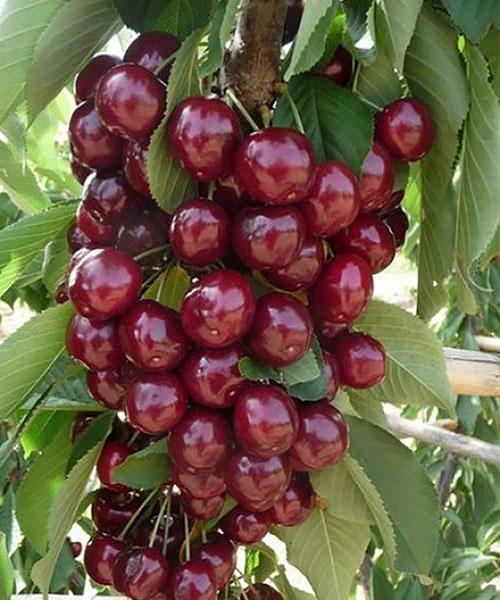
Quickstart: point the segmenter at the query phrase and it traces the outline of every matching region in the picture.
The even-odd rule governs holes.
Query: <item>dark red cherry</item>
[[[97,223],[115,224],[126,217],[129,217],[140,210],[142,207],[142,200],[134,190],[129,186],[121,173],[115,173],[110,172],[101,174],[94,174],[86,180],[83,192],[82,199],[83,205],[85,209]]]
[[[239,372],[238,361],[246,355],[241,346],[235,345],[218,350],[200,350],[190,354],[181,368],[181,378],[191,398],[198,403],[209,408],[227,408],[233,405],[239,392],[244,387],[246,379]]]
[[[77,160],[75,157],[71,157],[70,162],[70,167],[73,175],[77,182],[83,185],[88,176],[92,173],[92,170],[88,168]]]
[[[169,585],[173,595],[173,600],[214,600],[216,597],[216,589],[214,581],[213,568],[207,562],[198,559],[189,561],[178,565],[174,571],[171,579]]]
[[[134,493],[118,493],[106,488],[102,488],[96,492],[96,496],[91,508],[92,521],[96,529],[101,533],[113,536],[118,536],[141,504],[142,500],[140,496]]]
[[[91,101],[86,101],[76,107],[71,117],[69,125],[69,140],[72,153],[77,160],[86,167],[93,169],[112,169],[120,166],[122,158],[123,146],[123,140],[109,131],[101,121]]]
[[[94,412],[81,412],[76,414],[73,420],[70,431],[70,440],[73,444],[77,438],[92,422],[100,413]]]
[[[381,209],[376,213],[378,217],[383,217],[394,209],[400,205],[404,197],[404,190],[400,190],[392,193],[388,198]]]
[[[282,454],[290,448],[296,436],[298,424],[298,415],[294,404],[286,392],[276,385],[262,384],[254,384],[248,386],[239,396],[235,406],[233,417],[233,428],[235,437],[242,448],[247,451],[261,457],[268,457]]]
[[[190,265],[198,267],[204,267],[222,258],[225,253],[228,243],[230,224],[228,217],[222,208],[210,201],[201,198],[184,202],[174,213],[170,228],[170,241],[174,252],[179,259]]]
[[[129,141],[125,147],[123,158],[123,172],[130,186],[144,197],[150,197],[151,194],[147,171],[146,161],[148,148],[148,144],[144,142],[135,142]]]
[[[107,246],[114,244],[116,237],[116,228],[115,224],[109,224],[101,223],[94,219],[86,209],[82,201],[80,202],[77,209],[76,216],[76,223],[78,230],[82,232],[90,242],[88,247]]]
[[[291,469],[288,459],[285,455],[262,458],[239,451],[231,456],[224,468],[226,484],[229,492],[241,506],[249,510],[261,512],[269,509],[283,494],[290,482],[291,474]]]
[[[234,155],[240,134],[240,127],[237,115],[229,106],[220,99],[195,96],[184,100],[177,105],[170,119],[168,129],[168,138],[171,150],[182,165],[195,179],[202,181],[213,181],[231,170]]]
[[[325,468],[333,465],[340,461],[346,453],[348,445],[348,430],[346,422],[339,411],[325,401],[302,404],[299,410],[299,427],[296,439],[289,453],[293,468],[297,470],[316,470]]]
[[[314,492],[307,476],[302,474],[294,474],[290,484],[284,494],[273,506],[269,512],[269,516],[274,524],[285,526],[293,526],[298,525],[306,521],[313,509],[314,505]]]
[[[75,98],[77,103],[87,100],[93,99],[98,84],[103,75],[111,68],[121,63],[121,59],[117,56],[108,54],[102,54],[93,57],[78,74],[75,79]]]
[[[382,112],[378,114],[376,125],[376,136],[394,158],[406,161],[415,161],[420,159],[428,153],[433,145],[435,125],[430,111],[424,103],[414,99],[407,98],[398,100],[386,106]]]
[[[247,587],[240,597],[240,600],[284,600],[284,597],[276,590],[270,586],[266,584],[262,583],[255,583],[251,587]]]
[[[91,319],[98,321],[108,319],[125,311],[138,297],[142,283],[142,274],[139,266],[126,254],[110,248],[92,250],[86,254],[70,272],[68,280],[68,288],[70,297],[78,312]]]
[[[406,234],[409,227],[409,220],[404,210],[400,207],[397,207],[383,216],[383,218],[385,223],[389,228],[394,236],[396,248],[397,249],[404,245]]]
[[[124,358],[119,341],[117,324],[113,321],[95,323],[80,315],[76,315],[69,321],[66,337],[66,348],[69,355],[89,369],[97,370],[112,369],[119,366]]]
[[[69,297],[66,284],[65,281],[58,286],[54,299],[57,304],[62,304],[66,303],[69,299]]]
[[[72,254],[83,248],[89,248],[92,246],[92,242],[88,236],[84,232],[74,225],[68,229],[67,234],[67,241],[69,249]]]
[[[166,543],[166,558],[178,559],[179,553],[185,538],[184,531],[184,526],[183,519],[170,516],[169,519],[168,537]],[[156,516],[153,516],[151,520],[145,522],[140,525],[134,539],[138,545],[145,547],[149,545],[155,524]],[[163,547],[165,534],[165,523],[157,531],[152,547],[161,552],[163,551]]]
[[[268,512],[253,512],[246,510],[239,506],[237,506],[222,519],[221,524],[221,528],[226,536],[236,544],[249,545],[255,544],[261,541],[269,531],[271,524]]]
[[[277,270],[267,270],[264,274],[267,280],[273,285],[287,291],[293,292],[309,288],[317,279],[322,269],[325,258],[324,246],[322,240],[309,236],[305,240],[297,257],[287,266]]]
[[[69,544],[71,552],[72,555],[75,559],[79,557],[81,553],[83,548],[81,542],[70,542]]]
[[[277,128],[266,129],[253,133],[245,138],[236,153],[234,167],[235,179],[247,194],[263,202],[274,204],[288,204],[302,200],[307,196],[312,181],[314,166],[314,151],[307,137],[293,129]]]
[[[232,232],[232,244],[241,261],[250,268],[259,269],[278,269],[286,266],[296,259],[303,245],[306,235],[306,225],[299,211],[291,207],[285,206],[272,206],[268,207],[248,208],[238,214],[233,223]]]
[[[287,10],[284,28],[282,43],[287,44],[291,42],[297,33],[300,25],[300,23],[304,8],[304,0],[288,0],[287,5]]]
[[[153,595],[163,591],[168,582],[169,566],[162,554],[153,548],[146,548],[135,546],[122,551],[115,562],[112,572],[114,588],[120,592],[135,600],[149,600]]]
[[[317,236],[324,237],[330,236],[352,223],[360,209],[361,201],[358,183],[352,171],[345,164],[335,161],[330,161],[319,165],[316,169],[312,187],[306,201],[301,204],[301,209],[310,233]]]
[[[313,323],[308,309],[302,302],[287,294],[276,292],[262,296],[257,302],[257,310],[248,337],[248,342],[252,352],[257,358],[273,366],[279,367],[291,364],[302,358],[309,348],[313,331]]]
[[[339,86],[347,86],[351,79],[354,68],[354,62],[352,57],[348,51],[341,45],[338,45],[336,50],[328,62],[318,70],[318,74],[328,78]]]
[[[120,410],[123,404],[123,400],[128,387],[124,379],[120,368],[107,370],[91,371],[87,372],[87,387],[92,397],[98,402],[107,408],[114,410]]]
[[[226,586],[232,576],[236,566],[236,552],[233,545],[228,538],[218,533],[212,533],[207,542],[194,548],[193,553],[193,559],[204,561],[209,564],[212,570],[215,587],[220,590]]]
[[[221,511],[224,505],[225,498],[223,495],[206,498],[197,498],[185,493],[183,495],[183,506],[186,513],[193,519],[200,521],[207,521],[216,517]]]
[[[126,547],[125,543],[116,539],[107,536],[97,535],[90,540],[86,547],[84,555],[84,561],[85,569],[89,576],[97,583],[103,585],[108,586],[113,584],[112,570],[118,556]]]
[[[176,465],[173,465],[172,474],[171,476],[173,481],[181,490],[189,496],[202,499],[208,499],[217,496],[221,496],[226,492],[226,486],[223,477],[217,470],[211,471],[196,471],[192,472],[178,468]]]
[[[186,294],[181,307],[181,320],[183,328],[192,340],[205,347],[216,349],[228,346],[242,339],[250,328],[254,317],[256,306],[255,294],[248,280],[238,272],[228,269],[220,269],[201,278],[199,282]]]
[[[182,362],[188,352],[189,340],[181,326],[179,317],[174,311],[153,300],[140,300],[130,307],[121,318],[119,328],[120,341],[127,358],[140,369],[146,371],[158,371],[174,369]]]
[[[178,38],[168,33],[161,31],[151,31],[140,34],[129,46],[124,55],[124,62],[130,62],[135,63],[154,73],[159,77],[166,82],[171,68],[171,63],[165,66],[157,74],[156,72],[168,58],[178,50],[181,42]]]
[[[394,181],[394,175],[393,162],[390,155],[387,151],[379,142],[375,141],[370,151],[363,162],[359,184],[361,199],[362,210],[370,212],[377,212],[387,203],[390,197]]]
[[[160,251],[147,257],[139,257],[144,253],[155,248],[165,245],[168,238],[168,225],[165,220],[158,219],[157,212],[148,210],[127,219],[119,228],[116,241],[116,248],[121,251],[132,257],[137,257],[141,265],[148,265],[153,264],[162,256]]]
[[[339,338],[334,345],[335,353],[338,359],[342,384],[355,388],[364,389],[372,387],[381,381],[384,377],[386,373],[386,355],[382,344],[372,337],[363,333],[350,333]]]
[[[150,435],[160,435],[172,429],[183,417],[187,409],[187,395],[184,388],[176,375],[168,373],[152,373],[148,374],[144,373],[136,377],[134,381],[129,387],[124,400],[124,406],[128,421],[133,427]]]
[[[391,231],[386,225],[383,220],[374,215],[367,213],[361,213],[349,227],[336,234],[331,240],[331,246],[334,252],[338,254],[345,252],[349,252],[357,254],[366,260],[369,264],[373,273],[377,273],[383,270],[389,266],[393,260],[395,255],[395,241]]]
[[[213,199],[230,217],[234,217],[243,208],[251,205],[255,205],[255,203],[243,190],[237,182],[233,173],[230,173],[219,178],[214,191]]]
[[[138,141],[146,140],[162,119],[165,110],[166,98],[166,92],[165,85],[158,78],[145,68],[135,64],[128,63],[114,67],[103,76],[96,91],[96,109],[105,126],[113,133],[129,140]]]
[[[114,482],[114,470],[126,460],[131,453],[130,449],[125,444],[118,442],[107,442],[102,450],[96,465],[97,474],[103,486],[118,492],[123,492],[128,490],[127,486]]]
[[[337,394],[340,384],[340,368],[338,360],[335,354],[327,351],[323,351],[324,369],[327,387],[327,394],[326,396],[328,400],[333,400]]]
[[[324,268],[318,280],[309,291],[310,308],[322,319],[336,323],[350,323],[365,309],[371,297],[373,289],[373,280],[370,265],[362,258],[356,254],[344,253],[333,258]]]
[[[329,344],[338,336],[347,331],[348,324],[337,323],[331,322],[322,318],[315,312],[313,316],[315,331],[323,345],[329,348]]]

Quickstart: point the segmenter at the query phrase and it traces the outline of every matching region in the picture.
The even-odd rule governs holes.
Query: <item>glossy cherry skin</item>
[[[73,420],[70,431],[70,440],[73,444],[78,436],[89,426],[99,413],[93,412],[81,412],[76,414]]]
[[[175,465],[173,465],[172,474],[172,479],[177,486],[188,496],[203,499],[208,499],[217,496],[222,496],[226,490],[226,486],[223,478],[219,471],[197,471],[191,472],[186,470],[180,469]]]
[[[301,210],[310,233],[317,236],[324,237],[332,235],[352,223],[361,208],[361,200],[358,182],[350,169],[342,163],[335,161],[330,161],[321,164],[316,169],[312,187],[306,201],[301,204]]]
[[[98,402],[107,408],[114,410],[120,410],[123,404],[123,400],[128,386],[124,378],[120,368],[106,370],[92,371],[87,372],[87,387],[92,397]]]
[[[174,252],[179,259],[190,265],[198,267],[204,267],[222,258],[227,248],[229,235],[230,225],[229,219],[223,209],[214,203],[204,199],[195,199],[183,203],[174,213],[170,229],[170,241]]]
[[[232,244],[241,261],[250,268],[257,269],[278,269],[286,266],[296,259],[303,245],[306,235],[306,226],[303,218],[298,210],[287,206],[268,206],[270,207],[247,208],[240,212],[234,220],[232,228]]]
[[[135,142],[129,141],[125,147],[123,158],[123,172],[130,186],[144,197],[151,197],[151,192],[147,172],[146,161],[148,146],[147,142]]]
[[[361,199],[362,210],[370,212],[377,212],[387,203],[390,197],[394,181],[394,175],[393,162],[391,156],[379,142],[375,141],[370,151],[363,162],[359,184]]]
[[[326,398],[329,400],[333,400],[337,394],[340,384],[340,366],[336,355],[327,351],[323,351],[324,369],[327,385],[327,393]]]
[[[409,220],[404,210],[400,207],[396,207],[391,211],[383,216],[384,221],[393,234],[395,242],[396,250],[404,245],[406,234],[409,227]]]
[[[306,136],[292,129],[275,127],[266,129],[253,133],[245,138],[239,147],[235,156],[234,171],[236,179],[239,184],[248,195],[262,202],[273,204],[288,204],[302,200],[307,196],[312,180],[314,168],[314,151]]]
[[[108,586],[113,584],[112,570],[118,556],[126,547],[125,543],[116,539],[107,536],[97,535],[89,541],[86,547],[84,555],[84,563],[86,571],[93,581],[99,584]]]
[[[121,59],[117,56],[108,54],[102,54],[93,57],[80,72],[75,79],[75,98],[77,103],[94,98],[95,92],[98,84],[103,75],[111,68],[121,63]]]
[[[246,588],[245,593],[240,596],[240,600],[284,600],[284,597],[276,590],[270,586],[266,584],[262,583],[256,583],[250,587]]]
[[[172,429],[183,417],[186,412],[188,399],[184,388],[177,376],[170,373],[154,373],[148,374],[144,373],[138,376],[129,387],[124,402],[124,407],[128,422],[134,427],[150,435],[160,435]]]
[[[224,495],[205,498],[197,498],[185,493],[183,495],[183,506],[186,513],[193,519],[200,521],[207,521],[216,517],[221,511],[224,505],[225,498]]]
[[[257,302],[256,314],[248,336],[248,343],[252,353],[256,358],[276,367],[282,367],[293,363],[302,358],[309,348],[313,331],[313,323],[309,310],[302,302],[287,294],[276,292],[262,296]]]
[[[298,415],[294,404],[286,392],[277,385],[261,384],[249,385],[238,397],[233,414],[233,428],[235,437],[242,448],[248,452],[260,457],[268,457],[280,455],[289,450],[296,436],[298,425]]]
[[[125,444],[118,442],[109,442],[104,445],[96,465],[97,474],[102,485],[117,492],[123,492],[128,490],[127,486],[118,483],[114,483],[114,469],[123,463],[131,453],[130,449]]]
[[[87,253],[69,274],[68,283],[68,289],[71,300],[79,313],[95,321],[105,320],[122,313],[137,299],[142,285],[142,274],[139,266],[126,254],[110,248],[92,250]]]
[[[434,140],[435,125],[430,111],[424,103],[414,99],[407,98],[398,100],[385,107],[383,111],[378,114],[376,125],[376,136],[394,158],[406,161],[416,161],[425,156],[431,148]]]
[[[271,524],[268,511],[264,512],[254,512],[246,510],[238,505],[221,520],[221,528],[226,536],[236,544],[251,545],[261,541],[269,531]]]
[[[135,546],[128,548],[121,553],[116,560],[112,571],[114,588],[131,598],[135,600],[148,600],[155,594],[162,591],[166,586],[168,581],[169,569],[168,563],[161,553],[154,549]]]
[[[141,207],[141,199],[138,195],[128,184],[122,174],[109,172],[102,174],[94,174],[86,180],[82,197],[83,204],[88,213],[99,223],[113,224],[138,211]]]
[[[245,207],[257,204],[244,191],[237,182],[233,173],[228,173],[218,179],[214,192],[213,199],[218,205],[222,207],[227,214],[231,217],[235,216]]]
[[[135,64],[127,63],[115,67],[108,71],[102,78],[97,89],[95,102],[97,111],[104,124],[112,133],[133,141],[142,141],[146,140],[162,119],[165,110],[166,100],[166,92],[165,85],[147,69]]]
[[[124,55],[124,62],[131,62],[139,65],[154,73],[164,62],[169,57],[180,48],[180,40],[176,37],[165,32],[159,31],[150,31],[140,34],[129,46]],[[156,75],[166,82],[172,65],[168,64]]]
[[[180,469],[195,470],[209,470],[214,469],[221,465],[229,455],[232,449],[233,443],[231,432],[223,415],[205,408],[197,407],[190,410],[172,431],[168,442],[169,454],[172,459]]]
[[[74,225],[68,229],[66,237],[69,249],[72,254],[83,248],[88,248],[92,246],[92,242],[88,236],[84,232]]]
[[[81,542],[69,542],[70,549],[72,555],[75,559],[79,557],[82,551],[82,546]]]
[[[352,57],[348,51],[341,45],[338,45],[336,50],[328,62],[318,70],[318,74],[328,78],[336,84],[343,87],[347,86],[351,79],[354,68],[354,62]]]
[[[199,344],[208,348],[217,349],[228,346],[242,339],[248,333],[254,317],[256,306],[255,294],[249,282],[244,276],[233,270],[227,269],[221,269],[201,278],[197,285],[186,294],[181,307],[181,322],[184,329],[191,339]]]
[[[236,554],[234,546],[227,537],[218,533],[214,533],[209,536],[208,542],[195,547],[193,551],[193,559],[204,561],[212,567],[213,580],[216,588],[220,590],[226,586],[232,576],[236,566]]]
[[[325,401],[311,403],[304,403],[299,410],[299,427],[296,439],[289,453],[293,468],[297,470],[316,470],[325,468],[333,465],[340,461],[346,453],[348,445],[348,430],[346,422],[339,411]]]
[[[307,476],[302,474],[294,474],[290,484],[284,494],[273,506],[269,512],[269,516],[274,524],[285,526],[294,526],[305,522],[312,512],[314,505],[314,492]]]
[[[84,165],[79,162],[75,157],[71,157],[70,162],[70,166],[72,173],[74,177],[78,183],[83,184],[87,178],[92,172],[92,170],[88,168]]]
[[[213,181],[231,170],[233,158],[240,135],[240,127],[237,115],[229,106],[219,99],[200,96],[193,96],[184,100],[177,105],[170,119],[168,129],[168,138],[171,151],[177,158],[185,169],[196,179],[202,181]]]
[[[116,228],[115,224],[107,224],[98,222],[86,209],[82,201],[80,202],[77,209],[76,216],[76,224],[78,229],[90,242],[88,247],[90,248],[103,247],[113,245],[116,240]]]
[[[259,512],[267,510],[281,497],[290,483],[291,475],[290,463],[285,455],[262,458],[239,451],[232,455],[226,464],[224,468],[226,484],[229,492],[243,508]]]
[[[79,162],[88,168],[104,170],[119,167],[121,163],[123,148],[123,141],[107,129],[100,119],[91,101],[86,101],[77,106],[73,112],[69,125],[69,140],[72,153]]]
[[[386,373],[386,355],[382,344],[372,337],[363,333],[350,333],[349,335],[342,336],[336,341],[334,346],[336,355],[338,359],[342,384],[351,387],[359,389],[364,389],[372,387],[381,381],[384,377]]]
[[[76,315],[69,321],[66,337],[66,348],[69,355],[89,369],[97,370],[112,369],[119,366],[124,358],[119,341],[117,324],[112,321],[94,323],[80,315]]]
[[[140,369],[146,371],[158,371],[174,369],[183,361],[188,351],[189,341],[181,326],[179,317],[174,311],[153,300],[140,300],[131,306],[120,319],[119,334],[122,348],[129,360]]]
[[[218,350],[199,350],[190,354],[182,366],[180,371],[181,377],[190,397],[196,402],[209,408],[222,409],[231,407],[234,403],[238,394],[244,387],[246,380],[240,373],[238,366],[238,361],[246,355],[243,349],[240,345],[234,345]]]
[[[349,227],[336,234],[331,240],[331,247],[336,254],[347,252],[356,253],[367,261],[373,273],[377,273],[383,270],[389,266],[393,260],[395,255],[395,241],[391,231],[385,224],[383,220],[374,215],[367,213],[361,213]]]
[[[334,257],[324,268],[318,280],[309,291],[310,308],[322,319],[336,323],[350,323],[365,309],[371,297],[373,290],[373,280],[370,265],[362,258],[356,254],[344,253]]]
[[[177,566],[173,573],[169,586],[173,594],[173,600],[214,600],[216,597],[216,589],[213,574],[213,570],[209,564],[205,561],[197,559],[188,561]]]
[[[91,508],[92,521],[96,529],[101,533],[113,536],[118,536],[143,501],[139,495],[132,493],[121,494],[105,488],[101,488],[96,492],[96,496]]]
[[[165,245],[168,235],[168,223],[164,220],[158,219],[157,213],[160,211],[152,211],[148,210],[142,212],[127,219],[120,227],[117,234],[115,247],[122,252],[132,257],[137,257],[141,265],[145,265],[154,264],[161,256],[161,252],[147,257],[140,257],[140,255],[148,251]]]

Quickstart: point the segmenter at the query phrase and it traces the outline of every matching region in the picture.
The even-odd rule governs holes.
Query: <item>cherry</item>
[[[170,523],[168,529],[168,537],[166,543],[166,551],[165,556],[168,558],[177,559],[185,538],[184,533],[184,528],[183,519],[170,517]],[[149,545],[155,524],[156,515],[151,520],[144,523],[139,527],[135,537],[137,544],[145,547]],[[152,546],[157,550],[162,552],[164,543],[165,531],[165,527],[163,526],[158,529]]]
[[[170,581],[169,587],[173,591],[173,600],[214,600],[216,596],[216,589],[214,581],[214,568],[204,560],[197,559],[188,561],[177,566]]]
[[[131,453],[130,449],[125,444],[118,442],[107,442],[102,450],[96,465],[97,474],[102,484],[109,489],[119,492],[123,492],[128,490],[127,486],[122,484],[113,482],[115,468],[122,464],[128,457]]]
[[[400,190],[392,193],[388,198],[381,209],[377,213],[378,216],[384,216],[400,205],[404,197],[404,190]]]
[[[97,584],[106,585],[113,585],[112,570],[118,555],[126,548],[125,543],[116,539],[107,536],[97,535],[90,540],[86,547],[84,555],[84,561],[85,569],[88,574]]]
[[[91,319],[98,321],[108,319],[125,311],[138,297],[142,283],[142,275],[139,266],[126,254],[110,248],[92,250],[86,254],[70,272],[68,280],[68,288],[70,297],[78,312]]]
[[[342,336],[335,342],[334,349],[339,362],[341,379],[343,384],[353,388],[364,389],[372,387],[381,381],[384,377],[386,373],[386,355],[382,344],[372,337],[363,333],[351,333],[347,335]]]
[[[92,246],[92,242],[88,236],[84,232],[74,225],[68,229],[66,238],[69,249],[71,253],[75,253],[79,250],[83,248],[88,248]]]
[[[69,299],[69,297],[66,284],[65,281],[58,286],[54,299],[57,304],[62,304],[66,303]]]
[[[92,397],[98,402],[107,408],[114,410],[121,410],[124,396],[127,390],[127,385],[123,378],[121,369],[108,369],[110,370],[89,371],[87,374],[87,387]]]
[[[432,146],[434,139],[434,123],[431,113],[424,103],[414,99],[406,98],[398,100],[386,106],[382,112],[378,114],[376,125],[376,136],[394,158],[406,161],[415,161],[420,159],[428,153]]]
[[[225,466],[225,480],[229,492],[243,508],[259,512],[267,510],[281,497],[288,486],[291,478],[291,470],[289,462],[285,455],[262,458],[239,451],[231,456]]]
[[[129,387],[124,400],[124,406],[128,421],[132,426],[149,435],[160,435],[172,429],[183,417],[187,409],[187,395],[184,388],[176,375],[168,373],[155,373],[147,374],[138,375]]]
[[[231,432],[223,415],[205,408],[197,407],[190,410],[173,430],[168,443],[169,455],[179,468],[190,470],[214,469],[222,464],[229,455],[233,444]]]
[[[92,172],[92,170],[87,168],[87,167],[79,162],[76,158],[72,156],[70,160],[70,166],[72,173],[74,177],[78,183],[83,184],[87,178]]]
[[[299,411],[299,428],[297,437],[289,453],[293,468],[297,470],[316,470],[325,468],[333,465],[340,461],[346,453],[348,445],[348,430],[347,425],[340,412],[325,401],[303,404]]]
[[[179,259],[190,265],[198,267],[204,267],[222,258],[227,248],[230,224],[229,220],[223,209],[214,203],[200,198],[184,202],[174,213],[170,228],[170,241],[174,252]]]
[[[174,369],[182,362],[188,352],[189,340],[181,326],[179,316],[170,309],[153,300],[141,300],[132,305],[121,318],[119,328],[119,334],[122,348],[129,360],[139,368],[145,371],[157,371]]]
[[[193,559],[203,561],[211,566],[215,587],[220,590],[226,586],[230,580],[236,567],[236,554],[235,549],[231,542],[225,536],[218,533],[212,533],[207,542],[194,548],[193,553]]]
[[[147,172],[146,161],[148,149],[148,144],[143,142],[135,142],[129,141],[125,147],[123,158],[123,171],[129,185],[136,191],[145,197],[151,197],[151,192]]]
[[[345,164],[335,161],[329,161],[318,166],[316,170],[311,191],[306,201],[301,204],[301,209],[310,233],[317,236],[325,237],[333,234],[352,223],[360,210],[361,200],[358,183],[352,171]]]
[[[314,504],[314,492],[306,475],[299,474],[295,474],[292,478],[291,482],[284,494],[273,506],[269,511],[269,515],[273,523],[284,526],[294,526],[305,522],[313,510]]]
[[[109,172],[102,174],[95,173],[87,179],[84,187],[82,199],[83,205],[88,213],[99,223],[113,224],[138,211],[141,207],[141,200],[137,193],[128,185],[122,174]]]
[[[89,369],[99,370],[106,369],[112,369],[120,365],[124,358],[119,341],[117,324],[113,321],[94,323],[80,315],[76,315],[69,321],[66,337],[66,348],[69,355]]]
[[[202,499],[208,499],[217,496],[222,496],[226,490],[226,486],[223,478],[217,471],[198,471],[192,472],[180,469],[174,464],[171,477],[174,483],[184,492],[189,496]]]
[[[77,228],[89,241],[88,247],[97,246],[108,246],[114,243],[116,239],[116,228],[114,224],[108,224],[100,223],[94,219],[86,209],[82,201],[80,202],[77,209],[76,216],[76,222]]]
[[[228,173],[218,179],[213,195],[213,199],[230,217],[234,217],[243,207],[255,204],[255,203],[243,190],[237,182],[233,173]]]
[[[69,544],[71,552],[72,555],[75,559],[79,557],[82,551],[82,546],[81,542],[70,542]]]
[[[207,521],[216,517],[221,511],[224,505],[225,498],[224,495],[205,498],[197,498],[185,493],[183,495],[183,505],[186,513],[193,519],[201,521]]]
[[[128,63],[114,67],[103,76],[96,91],[96,109],[105,126],[113,133],[130,140],[137,141],[142,141],[146,139],[161,121],[165,110],[166,100],[166,92],[165,85],[147,69],[135,64]]]
[[[275,292],[263,296],[258,300],[256,314],[248,336],[248,342],[252,352],[258,359],[276,367],[282,367],[293,363],[303,357],[309,348],[313,331],[313,323],[308,309],[302,302],[287,294]]]
[[[287,44],[293,40],[298,31],[304,8],[304,0],[288,0],[288,6],[285,21],[282,43]]]
[[[234,249],[243,263],[252,269],[278,269],[286,266],[296,259],[303,245],[306,235],[306,225],[299,211],[291,207],[285,206],[269,206],[271,207],[247,208],[239,213],[233,223],[232,232],[232,243]]]
[[[256,307],[256,300],[254,291],[246,278],[237,272],[229,269],[220,269],[201,278],[197,285],[190,290],[184,298],[181,309],[181,321],[184,329],[191,339],[203,346],[215,349],[226,347],[242,339],[247,333],[252,323]]]
[[[124,62],[130,62],[135,63],[154,73],[160,68],[167,58],[168,58],[178,50],[180,46],[180,40],[176,37],[165,32],[159,31],[151,31],[140,34],[129,46],[124,55]],[[157,76],[166,82],[171,68],[171,63],[161,69]]]
[[[75,79],[75,98],[77,103],[87,100],[93,99],[98,84],[103,75],[111,68],[121,63],[121,59],[117,56],[108,54],[101,54],[93,57],[78,74]]]
[[[389,200],[394,182],[394,175],[393,162],[390,155],[387,151],[379,142],[375,141],[370,151],[363,162],[359,183],[362,209],[366,211],[379,211]]]
[[[360,256],[350,253],[345,253],[334,257],[324,268],[318,280],[309,291],[310,306],[322,319],[336,323],[350,323],[365,309],[371,297],[373,289],[373,280],[369,264]]]
[[[81,412],[76,414],[73,420],[70,431],[70,440],[73,444],[78,436],[89,426],[99,413],[93,412]]]
[[[71,117],[69,125],[69,140],[72,153],[77,160],[86,167],[93,169],[111,169],[120,166],[122,158],[123,141],[105,128],[95,109],[92,101],[86,101],[77,106]]]
[[[271,524],[268,512],[253,512],[246,510],[239,506],[237,506],[225,516],[221,522],[221,528],[226,536],[236,544],[249,545],[255,544],[261,541],[269,531]]]
[[[149,600],[153,595],[162,591],[166,586],[168,581],[169,567],[167,562],[161,553],[152,548],[136,547],[131,547],[121,552],[114,564],[112,572],[113,578],[113,585],[115,589],[135,600]]]
[[[383,218],[385,223],[391,231],[394,237],[396,250],[404,245],[406,234],[409,227],[409,220],[404,210],[400,207],[397,207],[383,216]]]
[[[139,507],[142,501],[141,497],[134,493],[118,493],[106,488],[102,488],[96,492],[96,496],[91,508],[92,521],[96,529],[101,533],[113,536],[118,536]]]
[[[256,583],[246,589],[244,593],[240,596],[240,600],[284,600],[284,597],[280,593],[270,586],[266,584],[262,583]]]
[[[166,221],[157,219],[157,212],[148,210],[133,216],[125,221],[119,228],[116,241],[116,248],[121,251],[132,257],[138,257],[149,250],[163,246],[168,238],[168,227]],[[161,255],[160,253],[138,259],[144,265],[154,264]]]
[[[198,403],[209,408],[227,408],[233,405],[239,392],[244,387],[246,379],[240,374],[238,366],[239,360],[244,357],[245,353],[241,346],[234,345],[218,350],[199,350],[189,355],[181,368],[181,378],[191,398]]]
[[[344,87],[348,85],[352,76],[354,68],[354,62],[352,57],[348,51],[341,45],[338,45],[336,50],[328,62],[317,71],[317,73],[329,79],[338,85]]]
[[[237,181],[246,193],[260,201],[273,204],[287,204],[302,200],[307,196],[312,181],[314,166],[314,151],[307,137],[293,129],[281,128],[269,128],[251,134],[245,138],[236,153],[234,173]]]
[[[381,219],[374,215],[367,213],[361,213],[349,227],[335,235],[331,241],[331,246],[335,253],[350,252],[357,254],[367,261],[373,273],[377,273],[383,270],[389,266],[393,260],[395,255],[395,241],[391,231]]]
[[[298,415],[294,404],[286,392],[276,385],[260,384],[254,384],[249,386],[240,394],[236,403],[233,418],[233,426],[235,437],[243,449],[261,457],[268,457],[282,454],[290,448],[296,436],[298,424]]]
[[[323,351],[324,370],[327,386],[327,393],[326,398],[329,400],[333,400],[337,394],[340,384],[340,368],[338,360],[335,354],[327,351]]]

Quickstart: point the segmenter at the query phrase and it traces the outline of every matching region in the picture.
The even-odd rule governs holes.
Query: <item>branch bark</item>
[[[445,348],[445,354],[448,377],[455,394],[485,396],[500,396],[500,356],[493,353],[489,353]]]

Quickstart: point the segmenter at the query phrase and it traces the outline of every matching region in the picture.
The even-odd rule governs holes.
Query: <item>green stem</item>
[[[158,76],[164,68],[173,62],[177,56],[178,52],[179,51],[175,51],[174,53],[169,56],[155,69],[154,73],[157,77]]]
[[[185,512],[184,514],[184,522],[185,544],[185,555],[186,561],[190,561],[191,559],[190,535],[189,523],[189,519],[187,514]]]
[[[236,106],[251,127],[254,131],[258,131],[260,128],[237,97],[233,90],[230,88],[226,89],[226,94]]]
[[[166,496],[163,501],[160,510],[156,519],[155,524],[150,537],[149,546],[150,548],[154,546],[155,539],[157,534],[166,509],[168,501],[168,496]]]
[[[298,130],[302,133],[305,134],[304,126],[297,107],[287,87],[283,93],[290,105],[294,120]]]
[[[148,250],[140,254],[133,257],[135,261],[139,261],[144,258],[157,254],[167,249],[169,245],[162,245]]]
[[[160,488],[158,487],[154,489],[150,493],[144,500],[129,520],[123,529],[118,537],[119,540],[123,540],[124,537],[131,528],[136,521],[139,516],[150,501],[158,492]]]
[[[169,532],[171,525],[171,514],[172,492],[172,488],[170,488],[167,493],[167,507],[166,511],[167,513],[167,517],[165,527],[163,543],[162,553],[165,557],[166,554]]]

